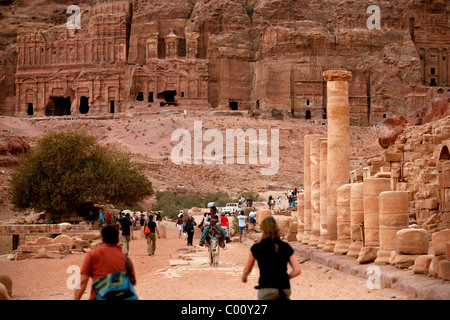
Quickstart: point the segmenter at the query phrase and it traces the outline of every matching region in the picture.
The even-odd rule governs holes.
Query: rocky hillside
[[[187,115],[128,115],[116,119],[98,120],[93,119],[61,120],[34,120],[5,117],[0,118],[0,138],[20,137],[32,147],[39,138],[50,131],[76,129],[84,131],[94,136],[103,144],[117,144],[121,150],[129,152],[134,160],[146,165],[148,176],[152,182],[155,190],[170,190],[179,193],[194,193],[205,194],[217,191],[224,191],[235,196],[246,190],[261,192],[276,190],[284,190],[296,187],[302,187],[303,177],[303,135],[314,133],[326,133],[326,126],[319,123],[308,123],[304,121],[289,119],[280,120],[244,118],[231,116]],[[172,149],[179,143],[170,140],[172,133],[178,129],[187,129],[193,138],[194,121],[201,121],[204,132],[209,129],[217,129],[223,134],[225,142],[226,129],[269,129],[279,129],[279,169],[275,175],[261,175],[261,168],[269,166],[259,163],[255,165],[249,163],[248,150],[247,146],[244,164],[237,164],[236,157],[232,164],[184,164],[176,165],[172,160]],[[376,155],[382,150],[377,141],[377,128],[351,127],[352,150],[351,167],[360,171],[367,159]],[[15,166],[3,166],[1,170],[0,178],[2,183],[0,213],[10,213],[10,207],[5,188]],[[211,143],[203,141],[203,150]]]

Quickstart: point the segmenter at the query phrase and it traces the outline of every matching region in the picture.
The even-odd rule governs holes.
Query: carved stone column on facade
[[[186,58],[189,59],[196,59],[198,48],[198,42],[199,34],[195,32],[186,32]]]
[[[151,59],[156,59],[158,56],[158,47],[157,49],[158,43],[158,34],[156,33],[152,34],[149,34],[146,41],[146,58],[147,62]]]
[[[166,53],[166,58],[174,59],[178,57],[178,43],[180,38],[175,34],[173,28],[171,28],[168,35],[165,37]]]
[[[326,251],[333,251],[337,240],[337,229],[336,192],[339,187],[349,182],[350,137],[349,130],[350,129],[349,108],[348,81],[352,75],[350,71],[336,70],[330,70],[323,73],[324,78],[327,82],[327,107],[328,129],[327,172],[327,218],[328,240],[326,245],[323,249]]]

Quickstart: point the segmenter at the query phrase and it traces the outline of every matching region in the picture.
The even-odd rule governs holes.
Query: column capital
[[[342,70],[329,70],[324,72],[323,71],[323,76],[326,81],[347,81],[352,78],[352,74],[350,71]]]

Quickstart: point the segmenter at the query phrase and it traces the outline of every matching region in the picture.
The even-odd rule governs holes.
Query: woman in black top
[[[294,254],[294,251],[289,244],[281,240],[279,235],[280,231],[274,218],[268,217],[262,221],[260,225],[263,236],[261,241],[253,245],[246,265],[243,273],[242,280],[245,284],[256,260],[260,270],[259,285],[254,288],[258,289],[258,298],[261,300],[266,300],[289,299],[291,293],[289,280],[301,274],[300,266]],[[288,275],[287,270],[287,264],[291,265],[292,270]]]

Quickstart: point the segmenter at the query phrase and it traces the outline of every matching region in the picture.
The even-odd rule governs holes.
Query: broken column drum
[[[256,223],[256,228],[259,232],[259,226],[263,220],[267,217],[272,216],[272,210],[268,209],[267,209],[262,208],[257,210]]]
[[[354,257],[358,257],[362,244],[362,227],[361,225],[364,221],[364,212],[363,189],[363,183],[353,183],[350,192],[350,231],[351,243],[348,251],[346,256]]]
[[[372,262],[376,257],[375,251],[376,253],[379,248],[379,194],[384,191],[390,191],[391,182],[389,178],[365,178],[363,184],[364,210],[364,247],[361,248],[360,257],[368,250],[364,248],[371,248]]]
[[[374,263],[381,264],[389,264],[390,255],[396,248],[396,235],[399,230],[408,228],[409,224],[408,192],[404,191],[386,191],[380,193],[379,198],[379,249],[377,253],[377,257]]]
[[[327,219],[328,241],[323,249],[326,251],[333,251],[337,240],[337,222],[336,203],[337,197],[336,192],[339,187],[349,182],[349,175],[350,167],[349,163],[350,155],[350,136],[349,132],[350,128],[348,88],[348,81],[352,75],[350,71],[336,70],[330,70],[323,73],[324,78],[327,82],[327,109],[328,127],[327,150]]]
[[[350,228],[350,193],[352,184],[345,184],[338,189],[337,192],[337,242],[334,248],[334,253],[339,254],[346,254],[348,251],[351,243]]]

